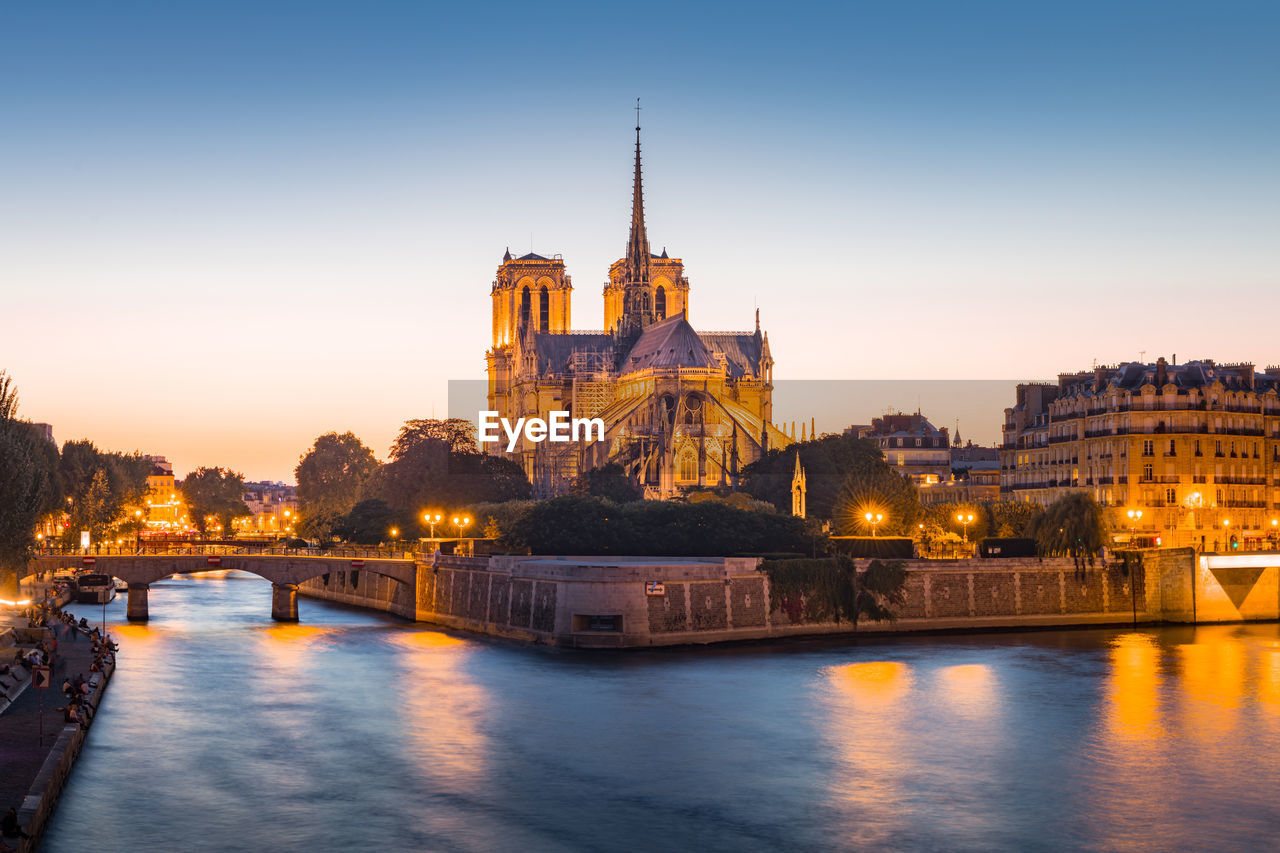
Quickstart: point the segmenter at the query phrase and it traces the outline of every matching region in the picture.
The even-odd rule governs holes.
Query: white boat
[[[114,587],[117,593],[129,591],[127,582],[119,578],[114,578]]]

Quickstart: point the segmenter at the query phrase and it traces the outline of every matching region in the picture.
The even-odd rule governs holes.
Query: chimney
[[[1156,386],[1161,389],[1167,382],[1168,378],[1167,367],[1168,365],[1164,357],[1159,357],[1156,364]]]

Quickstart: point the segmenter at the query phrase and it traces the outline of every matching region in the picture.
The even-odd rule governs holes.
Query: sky
[[[602,327],[601,288],[628,235],[635,97],[641,97],[647,220],[652,247],[683,257],[691,283],[691,322],[701,329],[749,329],[758,306],[781,379],[1029,379],[1156,355],[1274,364],[1280,234],[1279,6],[1273,3],[1099,3],[449,4],[366,2],[223,3],[3,3],[0,17],[0,365],[18,384],[23,417],[53,424],[56,437],[168,456],[180,476],[198,465],[230,466],[250,479],[290,480],[298,458],[321,432],[354,430],[381,458],[404,420],[448,413],[448,382],[482,379],[490,333],[489,289],[504,249],[563,255],[575,285],[574,326]],[[961,420],[964,436],[994,442],[1008,399]],[[857,422],[918,401],[886,399]],[[778,420],[807,419],[808,412],[777,412]]]

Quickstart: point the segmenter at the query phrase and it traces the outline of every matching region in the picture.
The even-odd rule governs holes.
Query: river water
[[[152,584],[148,626],[123,625],[123,596],[107,608],[107,619],[122,648],[116,673],[43,848],[51,851],[482,850],[1004,850],[1273,849],[1280,818],[1280,632],[1276,625],[943,636],[608,654],[554,651],[444,633],[375,614],[302,599],[298,626],[270,622],[270,584],[245,573],[211,573]],[[79,615],[101,619],[100,608],[82,605]]]

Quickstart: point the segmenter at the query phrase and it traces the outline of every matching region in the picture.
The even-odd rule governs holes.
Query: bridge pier
[[[149,618],[148,598],[149,584],[130,583],[127,592],[127,607],[126,614],[129,621],[147,622]]]
[[[299,585],[286,583],[272,583],[272,617],[275,621],[292,622],[298,622],[297,591]]]

